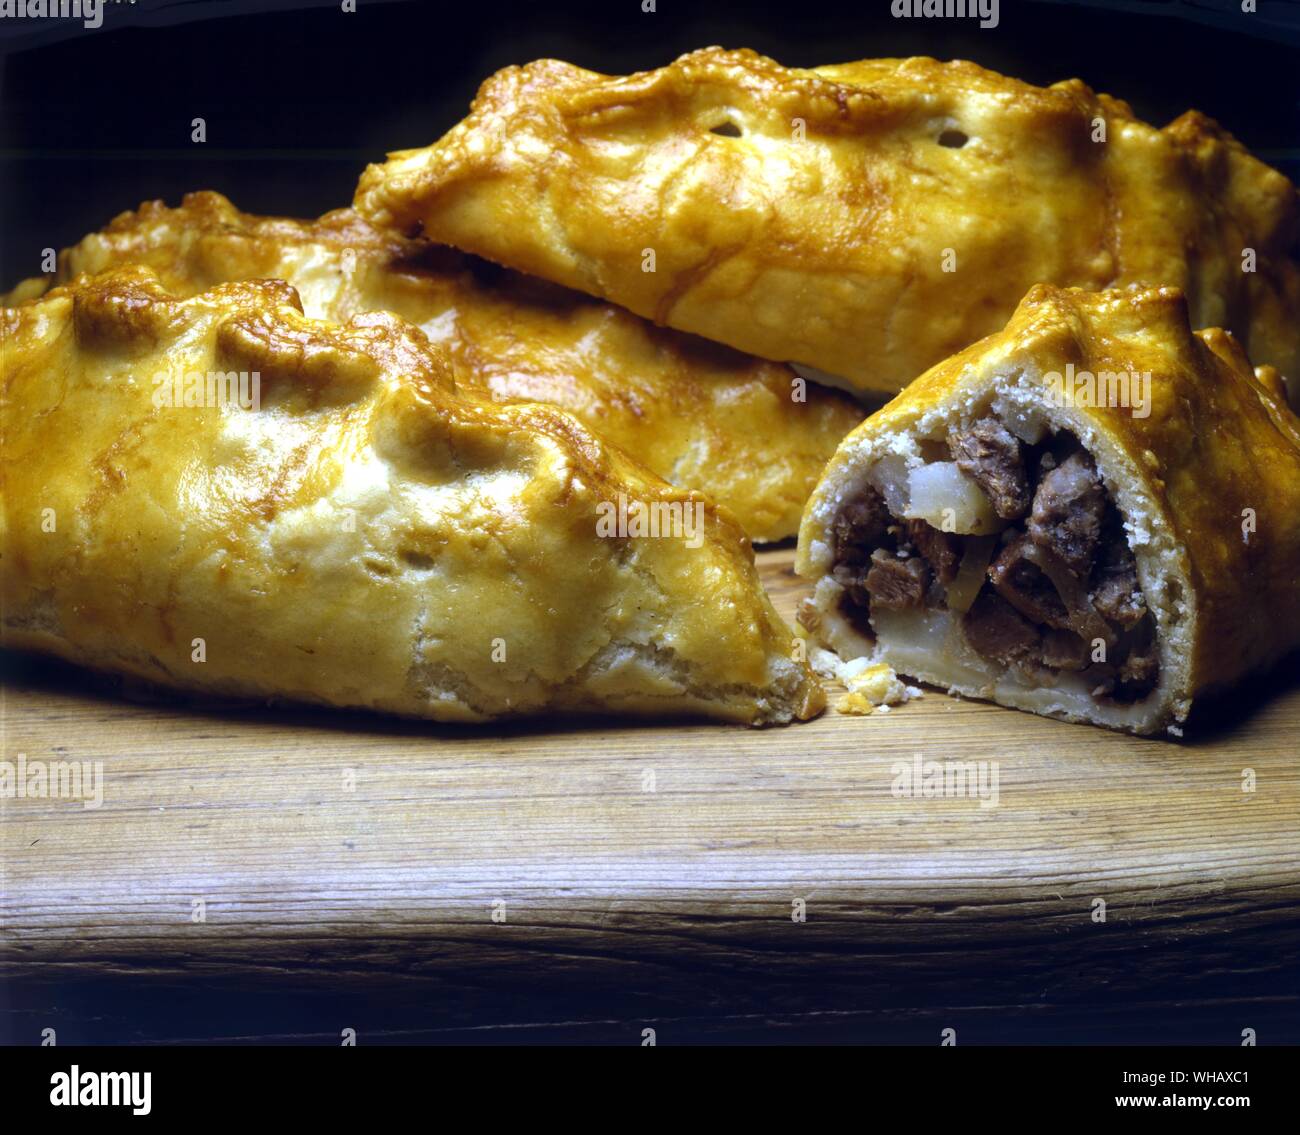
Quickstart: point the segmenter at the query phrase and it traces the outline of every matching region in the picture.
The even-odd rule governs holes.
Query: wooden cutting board
[[[546,1038],[642,1042],[644,1028],[670,1040],[801,1037],[938,1043],[942,1028],[956,1028],[960,1043],[1004,1039],[1216,1040],[1233,1045],[1252,1027],[1262,1043],[1300,1036],[1300,684],[1294,664],[1237,699],[1186,741],[1141,740],[927,692],[921,700],[867,719],[830,712],[811,724],[763,731],[713,724],[554,723],[543,728],[440,728],[362,715],[144,702],[62,666],[8,658],[3,706],[3,759],[103,761],[103,806],[86,810],[78,800],[0,800],[5,1027],[19,1044],[56,1025],[65,1040],[252,1038],[334,1042],[349,1027],[363,1040]],[[900,795],[896,780],[920,761],[980,761],[999,776],[996,807],[967,796]],[[803,591],[786,548],[760,555],[763,577],[787,619]]]

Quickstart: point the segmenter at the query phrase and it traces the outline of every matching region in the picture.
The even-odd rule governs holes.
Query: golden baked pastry
[[[308,316],[342,322],[361,312],[386,309],[402,316],[448,347],[458,384],[488,391],[498,401],[531,400],[559,406],[675,484],[703,490],[733,510],[753,540],[772,541],[794,536],[806,498],[838,442],[864,415],[845,395],[798,380],[787,367],[750,358],[714,343],[651,325],[620,308],[432,244],[380,233],[350,210],[335,211],[314,222],[244,215],[219,193],[190,193],[178,209],[156,201],[120,216],[61,255],[57,283],[129,263],[149,264],[172,293],[186,297],[221,283],[257,278],[282,278],[297,288]],[[39,279],[21,284],[13,299],[27,299],[49,286]]]
[[[816,368],[858,390],[898,390],[934,363],[1001,327],[1030,286],[1042,282],[1098,289],[1138,282],[1184,288],[1195,325],[1231,328],[1254,358],[1300,380],[1300,283],[1297,193],[1287,178],[1258,161],[1213,121],[1191,111],[1159,131],[1134,118],[1129,106],[1070,79],[1044,90],[966,63],[923,58],[870,60],[805,70],[786,68],[751,51],[708,48],[655,71],[613,78],[549,59],[504,70],[482,85],[469,116],[433,146],[396,153],[361,178],[355,206],[374,223],[427,237],[614,301],[648,318],[758,355]]]
[[[824,698],[759,584],[748,539],[728,513],[697,492],[675,489],[599,440],[567,413],[535,403],[501,404],[456,388],[444,356],[419,330],[391,313],[360,314],[344,325],[304,318],[294,289],[276,280],[223,285],[184,300],[169,295],[149,269],[133,267],[79,280],[23,307],[0,309],[3,644],[48,652],[74,662],[222,695],[279,698],[465,722],[558,711],[702,714],[758,724],[809,717]]]
[[[1190,331],[1186,298],[1176,289],[1126,289],[1094,293],[1042,285],[1031,290],[1005,329],[930,370],[844,441],[811,499],[802,524],[795,569],[816,584],[798,619],[814,638],[846,660],[864,657],[953,692],[1047,715],[1143,733],[1178,729],[1198,695],[1232,686],[1300,645],[1300,421],[1281,397],[1275,370],[1254,372],[1237,342],[1221,330]]]

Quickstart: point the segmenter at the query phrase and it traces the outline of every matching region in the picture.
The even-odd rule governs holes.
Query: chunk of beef
[[[1022,531],[1003,547],[988,568],[988,577],[998,594],[1032,622],[1058,628],[1069,627],[1069,617],[1065,604],[1051,581],[1038,566],[1025,557],[1030,543],[1029,537]]]
[[[1031,501],[1030,489],[1021,442],[995,419],[991,417],[976,421],[968,430],[950,432],[948,443],[951,454],[961,472],[972,478],[988,496],[998,516],[1006,520],[1020,519],[1029,512]]]
[[[1088,645],[1080,636],[1068,630],[1050,629],[1043,634],[1042,653],[1043,664],[1051,669],[1077,672],[1086,669],[1090,663]]]
[[[961,542],[955,534],[943,532],[921,519],[907,520],[907,534],[912,544],[933,570],[938,579],[944,584],[951,583],[956,577],[961,560]]]
[[[1099,613],[1112,624],[1127,629],[1136,626],[1148,611],[1137,577],[1135,559],[1121,528],[1118,532],[1108,532],[1093,570],[1090,586],[1092,603]]]
[[[873,549],[877,547],[884,537],[891,518],[883,498],[875,488],[868,486],[863,492],[845,505],[833,522],[832,529],[835,563],[853,567],[866,565]]]
[[[878,549],[871,555],[871,567],[866,577],[865,586],[870,595],[872,605],[888,608],[912,608],[924,606],[929,583],[929,570],[924,560],[916,556],[901,558],[885,549]]]
[[[985,586],[963,617],[963,626],[967,640],[972,648],[983,657],[1004,665],[1036,663],[1041,660],[1041,638],[1039,630],[993,590]]]
[[[1091,457],[1080,449],[1067,457],[1055,468],[1045,473],[1034,496],[1032,512],[1026,528],[1035,544],[1056,556],[1077,576],[1087,578],[1097,551],[1106,503],[1105,491]]]

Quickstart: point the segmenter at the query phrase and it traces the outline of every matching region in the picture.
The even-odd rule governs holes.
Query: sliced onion
[[[1086,642],[1102,639],[1110,651],[1117,642],[1117,634],[1093,606],[1086,587],[1057,556],[1031,541],[1025,541],[1025,557],[1043,571],[1057,591],[1065,607],[1070,628]]]
[[[951,610],[963,613],[969,609],[984,583],[988,566],[992,558],[997,545],[997,538],[993,536],[971,538],[966,541],[961,562],[956,577],[946,587],[947,606]]]

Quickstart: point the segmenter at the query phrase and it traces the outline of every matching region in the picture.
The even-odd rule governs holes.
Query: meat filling
[[[978,420],[967,431],[950,433],[948,441],[950,451],[961,472],[972,478],[988,496],[997,515],[1005,520],[1022,519],[1030,509],[1030,491],[1021,442],[993,417]]]
[[[1135,559],[1093,460],[1072,435],[1062,432],[1033,446],[1022,442],[994,417],[986,417],[948,436],[948,447],[959,469],[981,487],[1006,527],[988,565],[982,588],[951,591],[968,645],[983,658],[1050,685],[1062,672],[1082,675],[1095,696],[1130,702],[1146,697],[1160,680],[1154,625],[1139,583]],[[871,637],[871,611],[948,608],[949,590],[975,537],[942,531],[923,520],[892,515],[883,497],[870,487],[843,510],[833,525],[834,577],[846,588],[841,609],[864,635]]]
[[[929,564],[941,584],[950,584],[956,578],[962,555],[961,541],[956,535],[936,529],[926,521],[917,519],[907,521],[907,535],[919,555]]]
[[[867,487],[863,494],[848,503],[833,523],[833,536],[836,564],[852,567],[860,567],[868,561],[872,550],[883,538],[891,519],[882,496],[873,488]]]
[[[1088,644],[1078,635],[1069,630],[1050,629],[1044,632],[1042,658],[1043,664],[1051,670],[1072,671],[1083,671],[1089,667],[1089,655]]]
[[[1027,552],[1031,544],[1028,534],[1021,532],[1005,543],[988,568],[988,577],[993,587],[1003,599],[1034,623],[1060,629],[1068,628],[1070,624],[1069,615],[1064,602],[1055,587],[1039,567],[1028,558]]]
[[[1040,630],[998,594],[985,588],[980,593],[964,617],[963,624],[968,642],[982,656],[1007,666],[1032,664],[1041,658],[1042,636]]]
[[[1095,609],[1112,625],[1124,629],[1132,629],[1147,615],[1147,608],[1137,579],[1135,559],[1125,539],[1117,516],[1112,508],[1109,529],[1091,575],[1091,601]]]
[[[1102,519],[1106,504],[1105,492],[1091,457],[1082,450],[1076,450],[1060,463],[1043,474],[1034,495],[1027,531],[1035,545],[1052,553],[1076,575],[1084,578],[1095,558],[1099,544]]]
[[[870,568],[867,574],[865,584],[872,605],[894,609],[925,607],[930,573],[925,560],[918,556],[901,557],[884,549],[877,549],[872,555]]]

